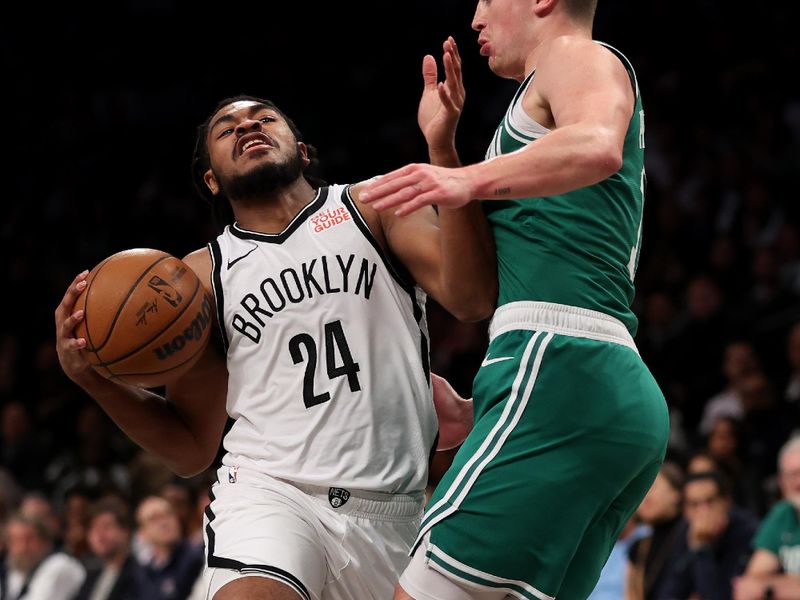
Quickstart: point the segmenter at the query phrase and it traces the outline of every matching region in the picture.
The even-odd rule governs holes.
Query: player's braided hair
[[[210,166],[207,142],[208,129],[211,123],[211,118],[222,108],[233,103],[243,101],[255,102],[278,112],[285,120],[298,142],[304,142],[302,134],[293,121],[270,100],[247,95],[238,95],[221,101],[202,124],[198,128],[191,166],[193,183],[199,194],[211,207],[216,225],[220,230],[234,221],[233,211],[229,201],[222,191],[215,196],[208,188],[204,181],[204,177]],[[319,175],[319,163],[317,149],[310,144],[306,144],[309,162],[302,174],[312,187],[318,188],[327,184]]]

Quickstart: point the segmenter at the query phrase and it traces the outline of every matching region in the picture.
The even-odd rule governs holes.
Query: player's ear
[[[549,14],[555,7],[558,3],[564,0],[534,0],[533,5],[533,11],[535,15],[541,18]]]
[[[213,195],[217,195],[219,191],[219,185],[213,172],[210,168],[204,175],[203,179],[208,188],[209,188]]]
[[[311,161],[308,157],[308,148],[306,144],[302,142],[298,142],[298,147],[301,157],[302,162],[304,167],[309,165]]]

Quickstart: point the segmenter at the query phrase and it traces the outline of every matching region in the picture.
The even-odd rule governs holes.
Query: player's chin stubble
[[[299,151],[284,162],[278,163],[263,163],[244,174],[228,178],[218,178],[223,192],[230,199],[237,200],[255,197],[266,193],[270,193],[294,183],[303,174],[303,161]]]

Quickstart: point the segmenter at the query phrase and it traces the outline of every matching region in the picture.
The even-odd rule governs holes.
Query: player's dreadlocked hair
[[[221,101],[211,113],[209,117],[198,127],[196,140],[191,165],[193,182],[201,197],[211,206],[215,222],[220,232],[226,225],[234,223],[234,216],[229,200],[221,190],[215,197],[205,183],[204,177],[210,166],[207,142],[208,129],[211,123],[211,118],[223,107],[236,102],[247,101],[260,104],[279,113],[285,120],[298,142],[303,142],[303,136],[293,121],[272,102],[268,100],[247,95],[239,95]],[[302,174],[312,187],[318,188],[327,184],[318,174],[319,164],[316,148],[306,143],[309,162]]]

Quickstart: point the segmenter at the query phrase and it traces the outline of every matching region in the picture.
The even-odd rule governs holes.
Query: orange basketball
[[[150,249],[132,249],[112,255],[96,266],[87,277],[87,286],[78,298],[74,310],[85,309],[85,317],[76,328],[75,335],[86,339],[85,354],[97,373],[112,380],[145,388],[158,387],[172,382],[194,365],[208,343],[212,314],[211,300],[197,276],[183,261],[162,251]]]

